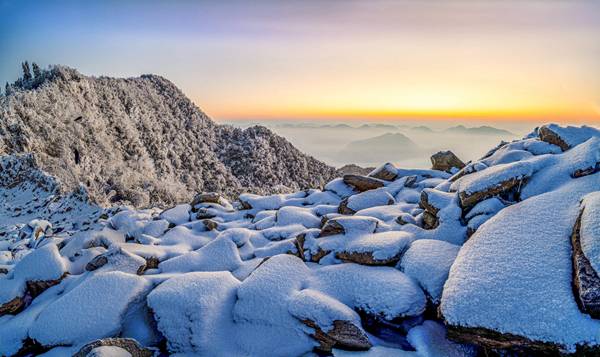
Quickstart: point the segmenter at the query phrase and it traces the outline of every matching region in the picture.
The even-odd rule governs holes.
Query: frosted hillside
[[[168,80],[155,75],[124,79],[85,76],[70,68],[55,66],[30,81],[20,79],[8,89],[8,95],[0,95],[0,154],[32,153],[41,168],[60,179],[65,186],[72,189],[83,183],[93,200],[103,204],[128,203],[138,207],[160,204],[172,204],[191,199],[196,191],[216,191],[230,197],[245,192],[265,194],[270,193],[291,192],[312,187],[320,187],[333,177],[334,169],[300,152],[284,139],[263,127],[254,127],[244,130],[214,123]]]
[[[499,145],[479,160],[465,164],[450,152],[435,153],[431,170],[411,170],[384,164],[366,175],[348,174],[330,181],[322,188],[275,195],[241,194],[234,201],[219,193],[205,192],[168,209],[138,209],[128,206],[101,208],[90,201],[84,186],[69,194],[59,180],[40,169],[32,155],[7,155],[0,164],[0,355],[85,356],[410,356],[419,357],[496,355],[505,356],[569,355],[596,356],[600,353],[600,159],[600,130],[547,125],[519,140]]]

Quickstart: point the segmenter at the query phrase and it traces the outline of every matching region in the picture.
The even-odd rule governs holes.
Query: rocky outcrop
[[[357,191],[362,192],[379,188],[384,186],[384,182],[378,179],[370,177],[358,175],[343,175],[343,182],[355,188]]]
[[[335,253],[336,258],[346,262],[354,263],[364,265],[375,266],[394,265],[400,260],[401,254],[396,255],[388,258],[382,259],[378,259],[373,256],[373,252],[353,252],[341,251]]]
[[[391,163],[387,163],[371,171],[367,176],[372,177],[378,179],[387,181],[391,181],[395,180],[398,176],[397,170],[395,166]]]
[[[465,163],[458,158],[452,151],[441,151],[431,156],[432,168],[434,170],[444,171],[448,172],[452,172],[452,168],[459,170],[465,167]]]
[[[562,349],[558,345],[529,339],[525,337],[507,333],[500,333],[491,329],[471,327],[451,326],[447,326],[447,337],[457,342],[477,345],[489,349],[515,353],[516,355],[553,356],[562,356]]]
[[[540,140],[555,145],[559,147],[564,151],[568,150],[570,147],[560,135],[560,134],[553,130],[550,126],[546,125],[539,127],[538,132]]]
[[[331,219],[326,221],[322,228],[321,227],[320,237],[324,237],[339,234],[344,234],[345,230],[342,224],[340,224],[337,220],[333,220]]]
[[[572,255],[573,263],[573,286],[575,295],[575,299],[581,311],[596,319],[600,319],[600,277],[598,273],[594,268],[582,250],[580,236],[582,211],[577,220],[572,233],[571,240],[573,251]]]
[[[320,345],[314,348],[317,352],[324,353],[331,353],[333,348],[337,348],[347,350],[359,351],[371,349],[372,345],[368,338],[360,327],[356,326],[351,322],[348,321],[334,320],[332,329],[325,332],[315,323],[310,320],[306,319],[301,322],[314,329],[314,333],[311,335]]]
[[[491,197],[506,193],[519,188],[525,183],[527,179],[522,177],[512,178],[508,180],[499,183],[484,190],[472,193],[465,191],[459,192],[459,197],[461,205],[465,210],[468,210],[480,202]]]
[[[8,314],[15,314],[19,312],[25,307],[26,303],[24,297],[18,296],[9,301],[5,303],[0,305],[0,316],[2,316]]]

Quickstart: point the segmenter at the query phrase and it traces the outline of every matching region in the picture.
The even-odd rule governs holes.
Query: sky
[[[85,74],[129,77],[147,73],[163,75],[181,88],[201,109],[214,118],[223,120],[250,119],[454,119],[484,119],[600,121],[600,1],[479,1],[473,0],[449,1],[315,1],[58,1],[0,0],[0,81],[14,81],[19,75],[21,61],[28,60],[42,65],[63,64],[76,68]]]

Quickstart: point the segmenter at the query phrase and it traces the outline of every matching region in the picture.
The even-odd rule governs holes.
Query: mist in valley
[[[388,161],[405,168],[427,168],[431,167],[430,156],[437,151],[450,150],[465,162],[478,159],[503,141],[510,141],[521,138],[526,135],[536,126],[544,123],[501,121],[503,122],[445,121],[413,121],[381,122],[339,121],[335,122],[315,121],[294,121],[254,120],[252,121],[230,121],[225,123],[241,127],[248,127],[254,125],[264,125],[287,139],[304,152],[335,167],[340,167],[347,164],[355,164],[365,167],[373,167]]]

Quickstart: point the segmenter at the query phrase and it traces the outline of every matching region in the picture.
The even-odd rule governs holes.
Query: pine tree
[[[32,69],[34,77],[36,80],[40,80],[42,75],[40,67],[34,62],[32,62]]]
[[[10,93],[11,88],[8,82],[6,82],[5,87],[5,95],[9,95]]]
[[[28,81],[32,79],[31,71],[29,65],[28,61],[24,61],[26,62],[22,63],[23,77],[24,81]]]

